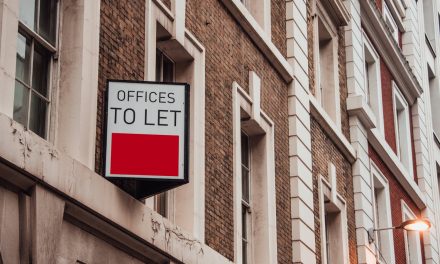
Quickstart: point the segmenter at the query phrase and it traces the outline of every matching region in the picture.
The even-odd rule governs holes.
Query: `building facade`
[[[0,263],[327,263],[373,263],[420,264],[440,263],[439,235],[440,213],[440,108],[439,55],[440,49],[440,3],[435,0],[168,0],[97,1],[69,0],[0,0]],[[137,180],[104,178],[107,80],[174,82],[190,84],[189,103],[189,183],[142,199],[136,199],[133,194],[141,185]],[[425,217],[433,224],[430,230],[422,233],[400,230],[376,230],[400,225],[403,221]]]

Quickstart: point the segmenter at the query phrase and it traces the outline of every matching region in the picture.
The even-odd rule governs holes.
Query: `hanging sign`
[[[180,83],[165,83],[109,80],[107,89],[106,126],[105,176],[111,178],[141,179],[145,180],[160,181],[163,190],[163,182],[169,181],[173,185],[188,182],[188,129],[189,107],[189,85]]]

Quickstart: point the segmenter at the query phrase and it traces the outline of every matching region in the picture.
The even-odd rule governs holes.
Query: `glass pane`
[[[167,217],[167,197],[168,197],[166,192],[162,193],[161,193],[156,196],[156,210],[158,213],[164,217]]]
[[[162,63],[162,53],[157,48],[156,53],[156,63],[155,67],[156,75],[156,81],[161,81],[161,77],[162,69],[161,65]]]
[[[55,44],[56,20],[57,13],[56,6],[56,0],[40,0],[40,4],[39,27],[39,31],[38,33],[45,39],[52,44]]]
[[[27,126],[28,103],[29,89],[20,83],[21,82],[16,81],[15,86],[14,100],[13,115],[13,119],[18,122],[24,125],[25,126]]]
[[[249,168],[249,139],[247,135],[243,133],[241,133],[241,154],[242,164],[248,168]]]
[[[27,26],[32,29],[35,30],[35,20],[36,22],[35,15],[36,11],[35,6],[35,0],[20,0],[19,5],[19,11],[20,21]]]
[[[30,66],[31,61],[30,56],[31,44],[30,40],[26,39],[26,37],[19,33],[17,37],[17,41],[16,64],[16,78],[24,82],[24,83],[29,84]]]
[[[165,56],[163,56],[163,81],[166,82],[173,82],[174,80],[174,62],[169,59]]]
[[[245,240],[247,240],[247,207],[243,205],[242,206],[242,238]]]
[[[46,124],[47,102],[40,97],[34,93],[32,93],[30,114],[29,127],[30,129],[41,137],[45,138],[46,130]]]
[[[247,168],[243,166],[242,167],[242,199],[248,203],[249,203],[250,194],[249,189],[249,172]]]
[[[48,79],[49,65],[51,56],[49,52],[39,45],[36,44],[35,47],[33,61],[33,69],[32,84],[32,88],[47,98],[48,90]]]

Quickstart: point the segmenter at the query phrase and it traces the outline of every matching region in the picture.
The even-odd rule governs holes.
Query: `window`
[[[251,199],[250,172],[250,157],[249,142],[249,138],[243,131],[241,134],[241,156],[242,178],[242,183],[241,187],[242,191],[242,196],[241,200],[242,206],[241,205],[242,223],[241,229],[242,235],[242,251],[243,249],[242,258],[242,263],[245,264],[250,263],[251,260],[249,256],[250,248],[250,234],[252,233],[251,226],[251,208],[250,203]]]
[[[274,124],[270,119],[260,108],[260,80],[254,72],[250,72],[249,89],[249,95],[234,82],[232,86],[233,101],[234,165],[233,169],[234,189],[233,197],[234,201],[234,237],[235,263],[277,263],[276,210],[275,183],[274,142]]]
[[[21,0],[19,12],[19,26],[17,39],[15,88],[13,114],[14,119],[40,136],[47,139],[48,114],[49,112],[50,100],[51,74],[53,56],[56,52],[57,0]]]
[[[390,197],[388,181],[382,174],[374,163],[371,163],[371,168],[373,188],[373,194],[374,228],[377,229],[384,228],[392,226]],[[394,246],[392,229],[375,232],[374,244],[375,243],[376,258],[382,263],[394,263],[394,256],[393,252]]]
[[[175,78],[175,65],[173,61],[169,58],[158,48],[156,51],[156,81],[161,82],[174,82]],[[169,192],[164,192],[159,194],[155,196],[155,203],[154,201],[155,210],[160,214],[165,217],[170,217],[169,208],[170,198],[172,195],[172,191],[167,191]]]
[[[383,3],[383,16],[386,23],[393,37],[397,44],[399,41],[399,30],[397,25],[394,19],[386,2],[384,0]]]
[[[318,102],[339,128],[340,124],[340,109],[338,63],[338,56],[337,49],[338,45],[337,32],[330,18],[322,11],[318,7],[318,15],[314,21],[314,34],[316,40],[314,44],[315,62],[315,73],[316,79],[315,92],[315,96]]]
[[[396,151],[399,158],[404,166],[407,170],[409,175],[412,175],[413,171],[412,156],[411,137],[410,132],[410,121],[409,106],[403,96],[394,82],[393,83],[393,97],[394,119],[395,126],[396,144]]]
[[[347,226],[346,203],[342,196],[337,191],[337,179],[335,166],[331,163],[329,163],[329,182],[320,174],[318,185],[319,196],[321,241],[321,258],[323,264],[328,264],[337,263],[344,264],[348,263],[348,241]]]
[[[372,110],[375,115],[378,128],[383,132],[383,117],[381,88],[380,67],[380,61],[378,53],[377,53],[365,32],[363,32],[363,36],[364,64],[364,84],[366,96],[366,101]]]
[[[421,239],[418,231],[408,231],[404,230],[405,249],[406,257],[406,264],[422,264],[421,247]],[[402,199],[402,222],[405,221],[416,218],[416,216],[411,210],[406,203]]]

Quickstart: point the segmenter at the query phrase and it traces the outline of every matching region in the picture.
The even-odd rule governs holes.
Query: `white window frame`
[[[363,45],[364,67],[364,89],[366,97],[366,101],[375,115],[377,126],[384,136],[384,121],[383,112],[382,93],[381,84],[380,61],[380,57],[369,39],[366,33],[362,30],[363,40]],[[369,68],[367,77],[365,66],[368,62]]]
[[[386,1],[383,1],[383,9],[382,11],[383,17],[396,43],[399,43],[399,29],[395,20],[390,10]]]
[[[314,42],[313,46],[314,50],[315,78],[315,97],[320,106],[323,108],[335,124],[338,129],[341,129],[340,93],[339,84],[339,76],[338,45],[338,36],[337,29],[332,20],[321,3],[317,0],[316,5],[316,16],[314,16],[313,25]],[[330,46],[331,44],[331,56],[330,60],[332,61],[330,72],[326,75],[330,78],[324,82],[329,84],[329,88],[321,90],[321,85],[323,81],[321,79],[321,61],[319,37],[319,24],[320,20],[325,30],[330,35],[331,41]]]
[[[260,109],[260,94],[259,87],[260,81],[254,72],[250,72],[250,95],[245,92],[235,81],[232,85],[233,111],[234,167],[233,171],[234,185],[234,263],[242,263],[243,256],[242,243],[242,220],[241,209],[242,205],[241,150],[241,132],[243,131],[249,136],[251,164],[250,185],[252,189],[250,193],[256,193],[259,195],[251,195],[250,206],[252,208],[251,217],[251,225],[252,231],[249,246],[251,247],[249,251],[248,262],[257,264],[272,263],[277,263],[277,244],[276,211],[275,169],[274,128],[274,124],[270,118]],[[243,122],[242,120],[243,113],[247,117]]]
[[[262,29],[269,39],[271,39],[271,0],[229,0],[232,1],[236,1],[236,3],[245,7],[242,11],[243,12],[249,13],[251,17],[255,20],[256,24]],[[249,21],[252,23],[254,21]]]
[[[419,231],[409,231],[403,230],[404,234],[405,247],[406,261],[407,264],[422,264],[421,243]],[[402,222],[408,220],[412,219],[416,219],[417,217],[403,200],[401,200],[402,220]],[[414,239],[413,243],[413,247],[415,244],[415,248],[409,248],[410,239]],[[410,254],[410,251],[416,253],[416,255],[415,256]],[[411,255],[413,258],[410,260]]]
[[[17,79],[14,73],[15,81],[24,85],[25,89],[29,90],[28,95],[26,124],[21,124],[28,129],[31,107],[31,101],[32,93],[38,94],[37,96],[43,99],[47,104],[45,116],[45,131],[44,135],[37,135],[40,137],[50,142],[54,143],[55,131],[55,124],[53,115],[55,114],[55,106],[54,101],[56,93],[57,74],[59,70],[59,65],[57,57],[60,49],[59,45],[60,31],[60,23],[62,15],[61,1],[55,0],[56,8],[55,31],[55,35],[54,44],[51,43],[33,29],[29,28],[24,22],[20,21],[20,16],[18,16],[18,25],[17,36],[20,34],[26,38],[31,40],[31,56],[32,60],[31,63],[33,63],[33,55],[35,51],[34,47],[36,43],[42,47],[45,51],[51,53],[48,66],[47,87],[47,96],[43,96],[35,90],[33,85],[31,84],[32,80],[29,80],[30,84],[25,84]],[[38,9],[39,1],[35,1],[35,9]],[[31,65],[30,75],[32,79],[33,69],[33,65]],[[20,12],[20,1],[18,1],[18,12]],[[14,85],[14,93],[16,89]]]
[[[374,219],[374,228],[377,229],[391,227],[392,225],[391,209],[390,196],[389,184],[387,179],[381,172],[377,165],[370,160],[371,173],[372,191],[372,195]],[[376,255],[377,260],[381,263],[395,263],[394,246],[393,234],[393,230],[383,230],[375,232],[375,236],[374,243],[379,242],[380,246],[376,244],[374,248],[376,251]],[[380,197],[380,201],[376,201],[376,189],[381,189]],[[381,211],[377,212],[376,202]],[[385,258],[385,262],[382,261],[382,257]],[[377,252],[378,249],[381,253]]]
[[[169,192],[168,204],[168,219],[174,224],[185,230],[200,241],[205,242],[205,121],[205,50],[203,46],[185,27],[183,19],[173,19],[173,14],[166,8],[152,1],[148,5],[146,19],[145,40],[146,44],[145,53],[145,80],[154,81],[156,77],[156,52],[159,47],[175,64],[175,81],[189,83],[191,87],[190,94],[189,143],[189,183],[184,185]],[[157,37],[159,25],[169,34],[169,39],[158,44]],[[174,7],[177,17],[184,16],[185,8]],[[146,199],[145,204],[150,208],[154,208],[154,197]],[[176,4],[181,4],[181,1],[171,1]],[[179,40],[183,36],[182,42]]]
[[[397,155],[399,159],[402,163],[407,171],[409,176],[413,176],[413,169],[412,148],[410,119],[411,117],[410,111],[410,107],[406,100],[400,91],[396,83],[393,80],[392,84],[393,108],[394,121],[396,144],[396,149]],[[403,108],[404,114],[403,119],[399,119],[397,109],[398,104]],[[403,157],[401,153],[402,150],[405,154]],[[402,130],[401,122],[404,122]]]
[[[347,264],[349,263],[348,246],[348,233],[346,203],[342,196],[339,195],[336,190],[336,179],[330,180],[332,184],[327,181],[322,175],[319,175],[318,185],[319,199],[319,208],[320,212],[319,216],[320,220],[321,253],[321,264],[330,264],[334,263]],[[339,212],[339,229],[332,228],[327,231],[325,215],[326,212],[326,196],[328,200],[327,205],[332,207]],[[338,259],[331,259],[328,263],[327,258],[328,254],[327,251],[327,233],[337,237],[337,239],[333,239],[333,243],[343,243],[339,247],[341,250],[339,258],[342,258],[342,262]]]

